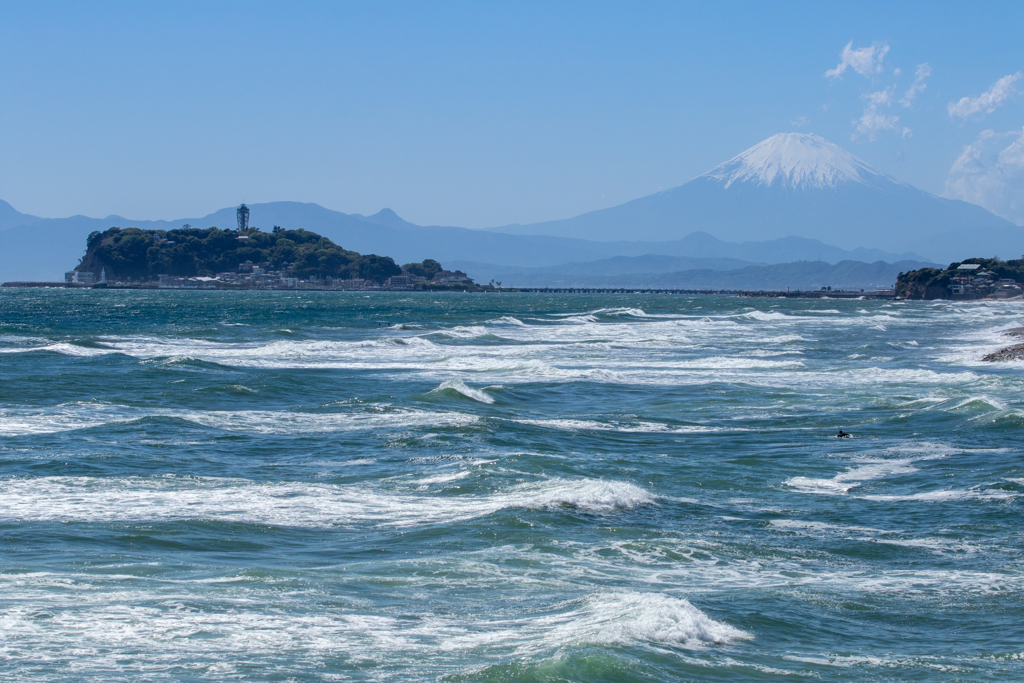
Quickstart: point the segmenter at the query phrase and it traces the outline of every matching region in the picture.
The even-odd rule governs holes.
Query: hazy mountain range
[[[720,269],[748,263],[778,263],[801,259],[834,262],[848,259],[873,261],[922,260],[916,254],[893,254],[871,249],[843,250],[812,239],[798,238],[736,244],[724,242],[702,232],[677,240],[659,243],[633,241],[608,242],[544,236],[523,236],[453,227],[419,226],[406,222],[388,208],[372,216],[339,213],[311,203],[275,202],[250,205],[250,224],[269,230],[275,225],[291,228],[299,226],[323,235],[349,250],[392,256],[399,264],[433,258],[447,265],[452,262],[471,262],[530,268],[627,256],[659,255],[690,258],[687,267]],[[204,217],[164,221],[138,221],[112,215],[102,219],[78,216],[62,219],[46,219],[22,214],[0,200],[0,280],[57,280],[76,264],[85,251],[85,239],[90,232],[115,226],[148,229],[178,228],[182,226],[234,228],[236,224],[235,207],[226,208]],[[466,271],[478,279],[491,279],[489,273]]]
[[[537,268],[520,268],[470,262],[452,262],[450,266],[473,274],[483,283],[493,280],[505,287],[609,287],[705,289],[727,289],[816,290],[826,286],[836,289],[865,289],[892,288],[899,273],[935,265],[927,262],[904,260],[891,263],[880,260],[870,263],[848,260],[833,264],[826,261],[808,260],[767,265],[752,264],[734,259],[695,259],[649,255],[638,257],[623,257]]]
[[[340,213],[309,203],[279,202],[251,205],[251,224],[266,230],[278,225],[321,233],[347,249],[391,256],[400,263],[433,258],[447,265],[460,265],[479,280],[528,277],[533,282],[593,284],[600,278],[651,276],[688,271],[733,272],[743,268],[801,261],[834,264],[844,261],[897,263],[901,261],[945,263],[970,256],[995,255],[1013,259],[1024,252],[1024,230],[976,205],[940,198],[884,175],[841,148],[813,135],[780,133],[682,186],[614,207],[563,220],[479,230],[445,226],[417,226],[385,209],[371,216]],[[55,280],[79,262],[88,233],[115,226],[154,229],[178,228],[187,223],[195,227],[235,228],[235,206],[205,216],[167,221],[139,221],[116,216],[51,219],[25,215],[0,200],[0,280]]]

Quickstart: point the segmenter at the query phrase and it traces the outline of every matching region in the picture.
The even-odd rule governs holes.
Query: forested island
[[[997,299],[1020,298],[1022,293],[1021,284],[1024,280],[1024,260],[1014,260],[1004,261],[997,258],[971,258],[960,262],[953,262],[946,268],[924,268],[899,274],[895,288],[896,298],[907,299]]]
[[[475,288],[473,281],[460,271],[447,271],[437,261],[430,259],[400,266],[390,257],[373,254],[362,254],[342,248],[323,236],[303,229],[287,230],[276,226],[270,233],[251,227],[242,231],[213,227],[202,229],[186,227],[165,231],[115,227],[88,235],[86,252],[77,267],[66,275],[67,282],[132,286],[155,286],[163,288],[294,288],[305,287],[351,289],[458,289]]]

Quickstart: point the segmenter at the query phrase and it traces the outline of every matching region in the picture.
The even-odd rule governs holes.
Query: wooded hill
[[[88,236],[86,253],[75,270],[99,273],[105,268],[108,279],[154,280],[161,274],[189,277],[237,270],[239,265],[249,261],[268,270],[287,271],[293,277],[305,279],[315,276],[347,279],[358,278],[380,283],[404,270],[389,257],[370,254],[365,255],[342,248],[327,238],[306,230],[286,230],[276,227],[269,233],[251,227],[243,233],[214,227],[202,229],[188,227],[164,231],[114,227],[102,232],[96,231]],[[416,274],[428,270],[440,270],[440,265],[427,259],[424,263],[407,264],[405,269]]]

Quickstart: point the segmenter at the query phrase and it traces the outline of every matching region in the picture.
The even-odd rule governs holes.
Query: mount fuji
[[[894,252],[914,252],[941,262],[985,254],[1014,258],[1024,252],[1024,229],[973,204],[942,198],[888,176],[836,145],[814,134],[777,134],[681,186],[612,207],[563,220],[499,227],[493,231],[524,235],[544,235],[604,241],[624,238],[655,242],[677,240],[697,230],[730,242],[762,241],[790,237],[814,239],[846,249],[871,248]]]

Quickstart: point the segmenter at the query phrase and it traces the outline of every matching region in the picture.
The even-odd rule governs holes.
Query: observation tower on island
[[[236,211],[237,219],[238,232],[244,232],[248,229],[248,225],[250,210],[243,202]]]

